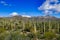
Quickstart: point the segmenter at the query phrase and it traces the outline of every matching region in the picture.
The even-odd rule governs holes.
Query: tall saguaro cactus
[[[37,36],[37,32],[36,25],[34,22],[34,36],[33,40],[38,40]]]
[[[51,30],[51,21],[49,19],[49,33]]]
[[[24,21],[22,21],[23,29],[24,30],[25,29],[25,25]]]
[[[58,29],[58,34],[59,32],[59,23],[57,23]]]
[[[45,21],[44,23],[44,35],[45,33]]]
[[[45,21],[44,22],[43,26],[44,24],[44,29],[43,27],[44,31],[44,35],[45,33]],[[45,19],[44,17],[44,21]]]

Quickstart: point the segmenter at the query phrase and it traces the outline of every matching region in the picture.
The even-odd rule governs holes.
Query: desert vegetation
[[[0,18],[0,40],[60,40],[60,19],[59,18],[51,17],[48,16],[48,18],[42,17],[36,17],[28,18],[19,16],[16,16],[12,17],[6,17]]]

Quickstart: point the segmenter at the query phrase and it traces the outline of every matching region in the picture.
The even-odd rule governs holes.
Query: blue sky
[[[38,7],[42,6],[42,4],[47,0],[0,0],[0,16],[7,16],[14,12],[18,13],[20,15],[25,15],[36,16],[40,16],[44,15],[44,10],[42,13],[42,10],[39,10]],[[60,17],[60,16],[59,12],[58,14],[49,14],[55,16]]]

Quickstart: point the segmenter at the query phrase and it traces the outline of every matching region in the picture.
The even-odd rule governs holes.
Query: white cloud
[[[54,2],[58,2],[58,0],[47,0],[45,1]]]
[[[39,8],[38,6],[38,10],[42,10],[43,11],[47,14],[50,13],[50,14],[54,12],[52,11],[58,12],[59,14],[60,10],[60,3],[58,4],[56,4],[60,1],[56,0],[46,0]],[[49,3],[54,2],[56,3],[53,5]]]
[[[8,4],[4,4],[4,6],[8,6]]]
[[[0,3],[5,4],[3,3],[7,3],[4,1],[0,1]]]
[[[26,17],[30,18],[32,16],[26,15],[22,15],[22,17]]]
[[[13,12],[9,15],[11,16],[15,16],[20,15],[16,12]]]
[[[16,12],[12,12],[12,14],[11,12],[9,16],[18,16],[20,15]],[[30,18],[32,16],[26,15],[21,15],[22,17],[26,17]]]
[[[22,17],[26,17],[30,18],[32,16],[27,15],[27,13],[26,12],[22,12],[22,16],[21,14]]]
[[[8,4],[8,3],[4,1],[0,1],[1,4],[5,6],[11,6],[11,4]]]

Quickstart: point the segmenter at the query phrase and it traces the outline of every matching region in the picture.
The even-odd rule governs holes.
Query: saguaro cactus
[[[51,21],[49,19],[49,33],[51,30]]]
[[[37,36],[37,32],[36,25],[34,22],[34,36],[33,40],[38,40]]]

